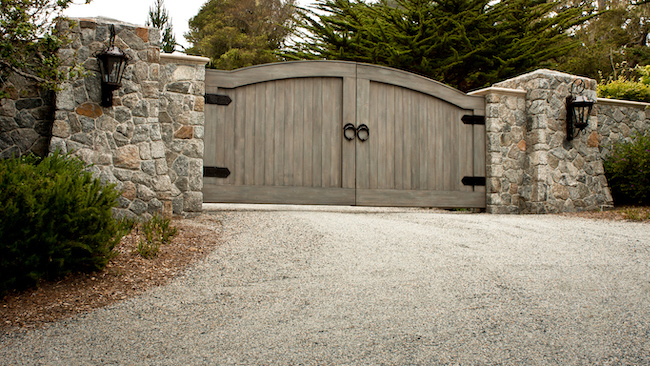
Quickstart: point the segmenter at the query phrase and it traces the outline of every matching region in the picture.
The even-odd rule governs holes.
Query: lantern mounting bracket
[[[114,25],[110,24],[110,33],[109,46],[101,51],[94,54],[98,61],[101,76],[102,94],[101,106],[112,107],[113,92],[121,87],[121,81],[126,65],[130,58],[119,48],[115,46],[115,40],[116,34]]]
[[[584,131],[588,125],[590,115],[595,102],[591,99],[581,95],[584,91],[585,87],[585,82],[581,79],[576,79],[571,85],[571,94],[566,98],[567,128],[567,140],[570,141],[574,139],[579,133]]]

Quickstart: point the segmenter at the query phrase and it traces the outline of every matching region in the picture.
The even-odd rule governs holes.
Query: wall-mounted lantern
[[[115,30],[114,25],[110,25],[110,45],[105,49],[95,55],[98,61],[101,75],[102,93],[102,106],[107,107],[112,107],[113,91],[121,88],[121,80],[129,57],[120,49],[114,45],[115,39]]]
[[[574,95],[577,94],[582,94],[585,88],[585,82],[581,79],[576,79],[571,86],[571,94],[566,98],[567,122],[567,140],[571,140],[581,132],[588,126],[589,117],[592,109],[595,102],[581,95]]]

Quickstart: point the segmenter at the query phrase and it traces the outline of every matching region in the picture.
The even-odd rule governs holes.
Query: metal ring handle
[[[363,124],[362,124],[357,127],[356,134],[358,139],[363,142],[364,141],[368,140],[369,136],[369,129],[367,125]]]
[[[349,141],[354,140],[356,136],[356,129],[354,125],[350,123],[347,123],[343,128],[344,133],[343,134],[345,138]],[[349,137],[348,131],[352,131],[352,135],[350,136]]]

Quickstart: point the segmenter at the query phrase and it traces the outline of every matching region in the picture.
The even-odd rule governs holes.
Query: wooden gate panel
[[[335,198],[334,190],[342,188],[342,146],[343,78],[297,78],[262,82],[230,89],[219,89],[219,94],[229,95],[233,101],[227,106],[209,105],[205,116],[213,123],[206,123],[206,138],[217,143],[206,144],[205,166],[228,167],[232,174],[226,179],[206,177],[204,181],[204,192],[208,198],[218,196],[220,201],[233,202],[276,202],[307,203],[315,198],[321,203],[344,204],[354,204],[354,194],[349,192]],[[333,189],[327,192],[318,192],[320,188]],[[282,186],[294,189],[273,189]],[[257,188],[242,189],[248,186]]]
[[[206,92],[228,95],[233,101],[229,106],[206,105],[205,147],[205,166],[228,167],[232,174],[227,178],[204,178],[204,200],[210,202],[288,203],[458,207],[485,207],[485,187],[464,186],[461,182],[464,176],[485,176],[485,127],[481,125],[465,125],[460,121],[464,114],[484,116],[484,101],[479,97],[468,96],[454,89],[416,75],[393,69],[349,62],[311,61],[258,66],[229,72],[209,71],[206,75]],[[367,125],[371,134],[366,142],[343,138],[343,126],[349,123],[355,126]]]
[[[368,98],[370,106],[361,105],[358,115],[362,123],[366,123],[370,129],[370,137],[366,142],[357,141],[357,205],[428,205],[440,207],[451,206],[469,207],[480,206],[485,193],[474,195],[472,187],[461,184],[463,176],[474,176],[474,130],[472,125],[465,125],[460,121],[463,115],[471,112],[427,94],[399,86],[359,79],[358,84],[358,98]]]

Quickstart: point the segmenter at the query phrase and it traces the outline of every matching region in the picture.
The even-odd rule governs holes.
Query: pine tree
[[[286,39],[293,31],[295,10],[293,0],[211,0],[204,4],[197,15],[190,20],[190,32],[184,36],[193,46],[187,50],[188,54],[196,54],[210,57],[212,61],[209,66],[221,69],[231,69],[265,63],[281,61],[276,51],[284,48]]]
[[[298,59],[336,59],[366,62],[399,68],[424,75],[464,90],[482,87],[537,67],[551,64],[556,58],[567,53],[577,43],[567,34],[569,30],[587,20],[593,12],[589,5],[563,6],[555,1],[537,0],[518,0],[494,2],[489,0],[381,0],[376,3],[367,3],[362,0],[320,0],[317,4],[318,13],[303,12],[304,39],[286,56]]]
[[[148,20],[145,23],[145,25],[154,27],[162,30],[162,44],[161,51],[167,53],[174,53],[177,43],[173,31],[173,27],[166,8],[164,6],[164,0],[156,0],[154,6],[150,7]]]

